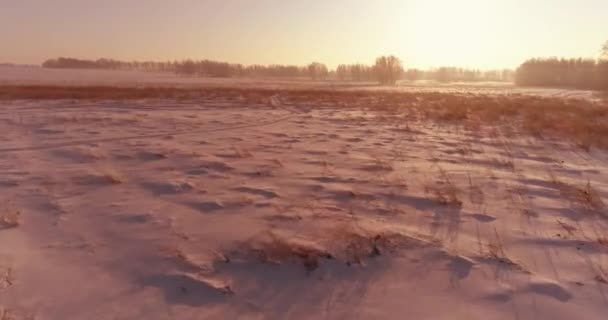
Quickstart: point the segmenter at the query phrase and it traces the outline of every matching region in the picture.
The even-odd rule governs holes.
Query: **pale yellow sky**
[[[386,0],[320,0],[298,1],[276,0],[103,0],[0,0],[0,62],[40,63],[47,58],[65,56],[93,59],[105,57],[127,60],[213,59],[248,64],[304,64],[314,61],[324,62],[333,67],[340,63],[371,63],[377,55],[394,54],[401,58],[406,66],[423,68],[450,65],[487,69],[515,67],[525,59],[539,56],[596,57],[602,43],[608,39],[608,0]]]

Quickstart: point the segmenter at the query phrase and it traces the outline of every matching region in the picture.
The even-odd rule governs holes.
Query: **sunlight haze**
[[[93,59],[104,57],[127,60],[211,59],[246,64],[304,64],[314,61],[321,61],[332,67],[341,63],[371,63],[377,55],[394,54],[403,60],[405,66],[425,68],[446,65],[454,65],[476,68],[514,68],[528,58],[538,56],[597,57],[602,42],[608,37],[607,19],[608,0],[540,0],[534,1],[512,0],[383,0],[379,1],[347,0],[322,1],[234,0],[217,1],[201,0],[127,0],[123,1],[61,0],[50,1],[30,0],[0,0],[0,62],[38,64],[49,58],[65,56]]]

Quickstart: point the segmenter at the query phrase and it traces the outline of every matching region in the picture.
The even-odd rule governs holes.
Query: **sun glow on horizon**
[[[443,65],[456,65],[466,67],[479,67],[484,66],[488,68],[496,66],[496,52],[500,52],[501,44],[504,39],[506,29],[504,16],[500,16],[500,7],[483,0],[446,1],[437,0],[415,1],[407,10],[406,16],[401,23],[400,28],[405,37],[400,51],[406,53],[405,55],[417,59],[424,58],[424,61],[414,61],[419,65],[430,67],[435,67]]]
[[[0,43],[7,43],[0,54],[0,62],[41,63],[45,60],[62,56],[86,59],[111,58],[122,60],[148,60],[159,61],[193,59],[207,59],[246,64],[289,64],[304,65],[318,60],[333,68],[339,64],[359,63],[372,64],[377,56],[392,54],[402,59],[407,68],[427,68],[445,66],[456,66],[480,69],[514,68],[528,58],[548,56],[571,57],[597,57],[601,44],[608,40],[605,15],[608,10],[608,1],[604,0],[451,0],[311,0],[304,2],[272,0],[174,0],[134,0],[99,2],[92,0],[66,0],[44,1],[40,0],[0,1]]]

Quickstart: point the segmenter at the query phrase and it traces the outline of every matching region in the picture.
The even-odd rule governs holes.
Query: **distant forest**
[[[608,90],[608,60],[578,59],[569,59],[547,58],[545,59],[532,59],[527,61],[520,66],[516,73],[515,84],[522,86],[540,86],[598,90]]]
[[[431,80],[441,82],[467,82],[494,81],[513,82],[520,86],[539,86],[599,90],[608,90],[608,41],[602,48],[600,59],[575,59],[537,58],[526,61],[515,71],[506,69],[484,71],[450,67],[444,67],[427,70],[411,69],[405,70],[400,60],[393,56],[378,57],[374,65],[356,64],[341,64],[331,71],[325,64],[314,62],[306,66],[288,65],[245,65],[208,60],[192,60],[157,62],[149,61],[121,61],[110,59],[86,60],[67,58],[49,59],[42,64],[45,68],[74,68],[87,69],[130,70],[172,73],[189,77],[263,77],[286,78],[309,78],[315,80],[376,81],[384,85],[393,85],[399,80]]]
[[[608,40],[602,47],[599,59],[584,59],[580,58],[576,59],[542,58],[531,59],[523,63],[516,71],[515,84],[522,86],[541,86],[570,88],[594,90],[608,90]]]
[[[193,77],[266,77],[289,78],[309,78],[314,80],[371,81],[377,81],[382,84],[393,84],[399,80],[433,80],[441,82],[474,81],[513,81],[514,72],[510,70],[501,70],[483,71],[451,67],[445,67],[429,70],[422,70],[414,69],[404,70],[401,61],[393,56],[386,56],[377,58],[375,65],[356,64],[340,65],[334,70],[330,70],[325,64],[314,62],[307,66],[285,65],[245,65],[208,60],[192,60],[159,62],[147,61],[122,61],[110,59],[86,60],[71,58],[49,59],[41,65],[47,68],[54,68],[120,70],[130,70],[173,73],[184,76]]]

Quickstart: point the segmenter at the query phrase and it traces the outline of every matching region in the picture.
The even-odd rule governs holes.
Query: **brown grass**
[[[327,239],[320,239],[314,241],[305,237],[285,235],[272,231],[268,231],[253,238],[244,245],[244,252],[242,247],[237,252],[252,255],[254,259],[265,263],[280,265],[289,262],[301,263],[308,272],[318,269],[322,260],[336,260],[349,266],[364,265],[366,260],[392,253],[403,246],[412,244],[413,238],[407,236],[400,233],[387,230],[368,230],[348,224],[348,226],[329,231]],[[232,261],[232,258],[225,258],[225,261]]]
[[[117,172],[111,169],[105,169],[102,174],[103,179],[108,183],[113,184],[121,184],[125,182],[126,180],[124,177]]]
[[[392,118],[408,115],[409,120],[427,119],[443,123],[461,125],[466,128],[477,130],[484,126],[505,126],[522,133],[543,137],[561,139],[565,138],[588,151],[591,147],[608,148],[608,105],[601,103],[583,100],[517,95],[490,95],[459,93],[419,92],[398,92],[317,90],[212,88],[101,87],[21,86],[0,86],[0,100],[29,99],[80,99],[107,100],[168,98],[181,99],[221,99],[268,105],[272,95],[281,94],[283,102],[298,105],[309,105],[318,108],[352,108],[365,109],[385,116],[379,118]]]
[[[443,168],[439,168],[439,179],[434,185],[428,185],[424,188],[426,193],[430,193],[433,197],[433,199],[442,205],[452,206],[458,208],[462,207],[463,203],[460,199],[459,196],[460,191],[458,187],[456,187]]]
[[[580,186],[565,182],[559,179],[555,176],[551,174],[552,183],[559,189],[562,195],[573,203],[590,212],[602,214],[606,206],[597,190],[592,186],[589,180],[584,186]]]
[[[249,244],[249,250],[256,255],[259,260],[266,263],[281,264],[290,260],[295,259],[299,259],[306,269],[310,271],[317,269],[321,259],[332,259],[333,257],[329,252],[322,247],[312,242],[302,239],[288,238],[268,230],[265,234]]]
[[[487,250],[486,255],[489,260],[497,262],[501,264],[513,267],[522,271],[527,271],[524,267],[510,259],[507,255],[504,249],[503,243],[496,229],[494,229],[494,238],[490,240],[487,244]]]
[[[581,202],[585,204],[588,208],[596,210],[601,210],[605,208],[605,205],[601,197],[595,188],[592,187],[592,186],[589,180],[585,187],[577,190],[578,196],[581,200]]]
[[[183,88],[161,87],[141,87],[91,86],[43,86],[29,85],[25,86],[13,85],[0,86],[0,100],[13,100],[22,99],[45,100],[70,99],[99,100],[126,100],[149,99],[188,99],[213,98],[231,98],[235,100],[241,100],[244,98],[250,102],[266,102],[272,93],[266,90],[254,90],[231,88]]]
[[[477,95],[460,93],[414,92],[362,92],[300,92],[292,93],[286,97],[294,103],[342,100],[341,107],[365,108],[371,111],[392,114],[415,114],[418,118],[427,119],[443,123],[463,125],[463,127],[476,130],[484,126],[501,126],[527,134],[545,137],[566,138],[585,149],[593,147],[608,148],[608,105],[585,100],[568,99],[519,95]]]
[[[366,260],[393,252],[399,247],[409,241],[407,237],[398,233],[388,231],[378,232],[370,232],[363,230],[352,229],[338,235],[341,242],[344,246],[342,254],[347,265],[364,265]]]
[[[577,228],[571,225],[559,220],[557,220],[557,222],[560,226],[565,231],[569,234],[567,235],[573,236],[575,235],[574,232],[579,230]]]

